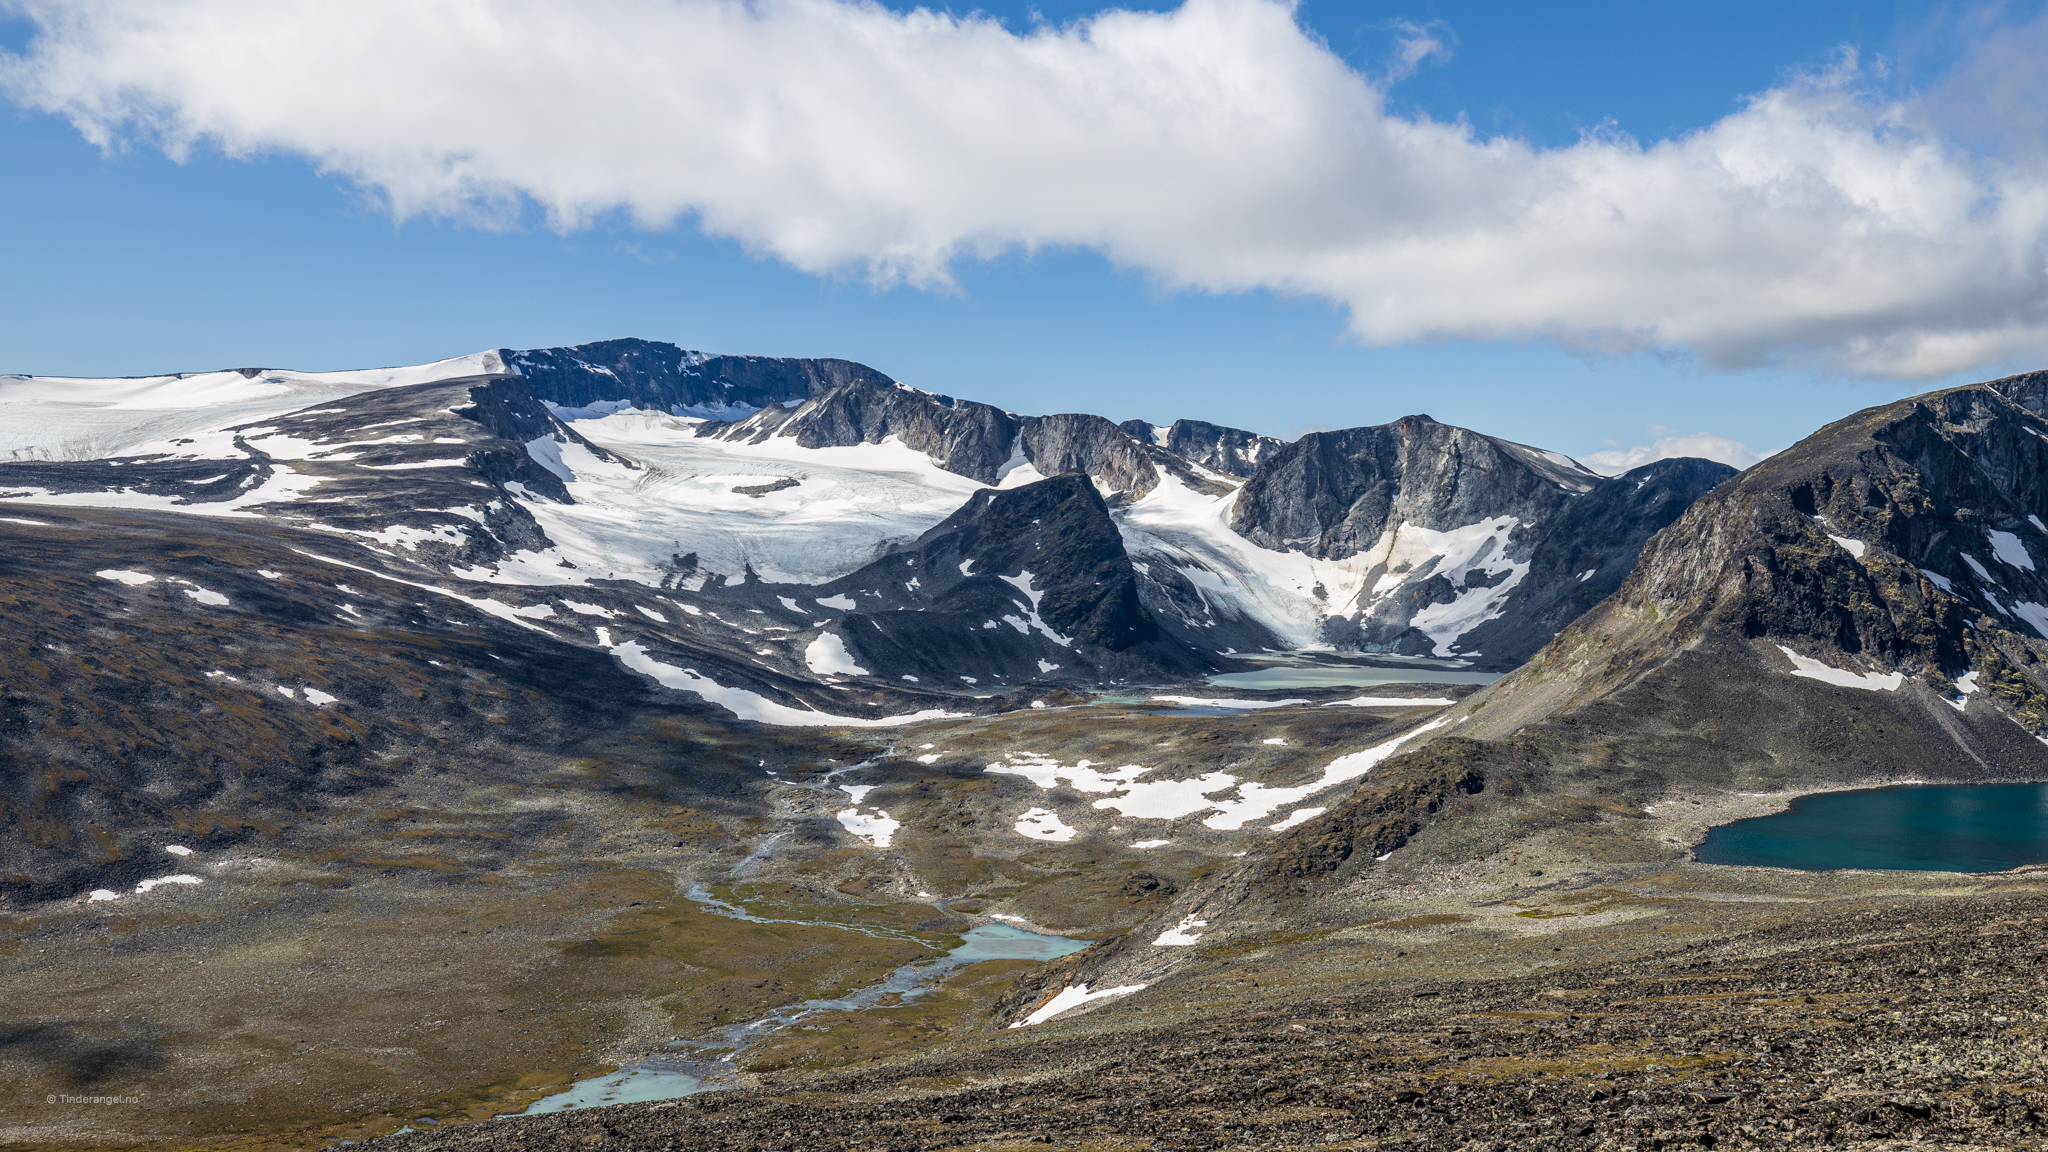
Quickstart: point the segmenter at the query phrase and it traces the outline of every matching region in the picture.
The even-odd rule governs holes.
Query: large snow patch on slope
[[[165,441],[266,419],[365,391],[503,372],[494,350],[423,365],[323,373],[271,370],[248,376],[237,370],[131,378],[85,378],[0,375],[0,461],[83,460],[135,454],[153,448],[172,450]]]

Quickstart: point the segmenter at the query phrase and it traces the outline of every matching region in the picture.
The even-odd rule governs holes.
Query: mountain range
[[[1020,414],[911,387],[849,360],[710,355],[642,339],[535,350],[496,349],[429,365],[324,374],[254,368],[127,379],[0,377],[0,999],[29,1004],[0,1047],[0,1082],[24,1099],[147,1084],[156,1102],[91,1133],[55,1110],[0,1129],[0,1142],[186,1138],[280,1147],[387,1134],[409,1122],[412,1145],[468,1147],[447,1122],[517,1111],[614,1066],[761,1090],[732,1097],[777,1125],[789,1088],[829,1072],[862,1113],[1008,1139],[1019,1092],[1082,1138],[1257,1144],[1261,1111],[1299,1142],[1409,1140],[1482,1090],[1478,1076],[1567,1090],[1589,1123],[1633,1109],[1691,1133],[1662,1146],[1744,1146],[1759,1116],[1725,1122],[1686,1112],[1863,1074],[1905,1100],[1898,1069],[1974,1035],[1932,1007],[1890,1048],[1845,1052],[1728,1014],[1695,1024],[1617,1024],[1628,1012],[1672,1012],[1711,961],[1716,997],[1780,994],[1858,950],[1987,948],[1979,920],[2048,915],[2025,874],[1978,879],[1957,915],[1945,880],[1711,868],[1692,856],[1709,827],[1780,807],[1795,795],[1908,780],[2048,779],[2048,372],[1944,390],[1855,413],[1742,472],[1697,458],[1601,477],[1564,455],[1416,416],[1287,441],[1186,418],[1167,427],[1115,414]],[[853,1004],[966,941],[1060,933],[1091,945],[1042,964],[1013,957],[964,967],[918,994]],[[632,1139],[663,1147],[678,1132],[720,1131],[711,1101],[665,1117],[633,1112]],[[1540,1125],[1527,1093],[1487,1096],[1489,1139],[1522,1140]],[[1951,1131],[1913,1110],[1839,1121],[1859,1137]],[[1301,1063],[1302,1045],[1351,1044],[1356,1075],[1341,1085]],[[1240,1023],[1262,1075],[1255,1092],[1212,1056]],[[1090,1083],[1114,1072],[1150,1103],[1106,1112]],[[2010,956],[1951,965],[1958,981],[2008,971]],[[723,1061],[676,1062],[673,1045],[727,1045]],[[1812,976],[1813,996],[1861,995]]]

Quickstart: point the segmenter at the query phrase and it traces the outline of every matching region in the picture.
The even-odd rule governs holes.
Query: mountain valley
[[[0,376],[0,620],[0,985],[5,1147],[328,1147],[405,1130],[388,1147],[1596,1147],[1767,1147],[1935,1138],[1970,1147],[2031,1138],[2045,1114],[2037,960],[2043,873],[1803,873],[1696,862],[1705,830],[1814,792],[1908,781],[2048,780],[2048,372],[1946,390],[1853,414],[1748,470],[1678,458],[1603,477],[1565,456],[1415,416],[1285,441],[1189,419],[1165,427],[1086,414],[1028,416],[911,388],[852,361],[716,356],[627,339],[358,373],[224,372],[112,382]],[[985,959],[872,1008],[822,1010],[723,1048],[725,1030],[934,961],[986,926],[1089,941],[1060,960]],[[721,1092],[502,1120],[606,1072],[670,1062]]]

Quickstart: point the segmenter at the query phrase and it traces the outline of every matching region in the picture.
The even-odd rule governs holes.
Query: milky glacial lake
[[[2027,864],[2048,863],[2048,783],[1980,785],[1910,785],[1812,795],[1796,799],[1786,811],[1712,828],[1695,855],[1708,864],[1767,866],[1806,870],[1873,869],[1975,872],[2002,871]]]
[[[1359,665],[1355,666],[1312,665],[1271,667],[1252,671],[1220,674],[1208,677],[1208,682],[1219,687],[1255,690],[1281,690],[1318,687],[1370,687],[1379,685],[1417,683],[1423,684],[1484,685],[1499,679],[1500,674],[1424,667],[1398,668]]]

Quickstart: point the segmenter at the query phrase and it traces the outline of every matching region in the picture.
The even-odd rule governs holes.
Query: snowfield
[[[234,370],[134,378],[92,378],[0,376],[0,460],[88,460],[157,450],[178,451],[169,441],[275,417],[321,403],[375,389],[504,372],[496,352],[488,351],[419,366],[323,373],[265,370],[251,377]]]
[[[931,459],[891,438],[883,443],[807,450],[788,438],[752,445],[696,436],[701,421],[630,409],[574,423],[579,435],[642,466],[634,468],[600,459],[578,443],[554,444],[549,467],[564,479],[575,505],[530,498],[523,502],[558,547],[467,576],[516,584],[579,583],[592,578],[618,578],[659,585],[676,554],[695,552],[700,573],[738,577],[749,567],[769,582],[814,584],[829,581],[924,533],[962,505],[981,484],[940,469]],[[763,489],[785,479],[797,482],[779,490],[749,493],[736,489]]]

